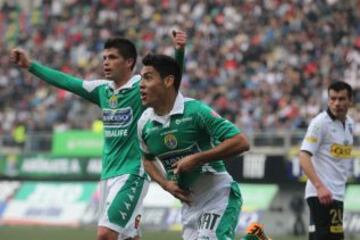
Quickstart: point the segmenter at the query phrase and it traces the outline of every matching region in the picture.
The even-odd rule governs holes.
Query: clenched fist
[[[22,68],[29,68],[31,64],[31,60],[27,53],[24,50],[16,48],[11,50],[10,57],[11,62],[12,62],[18,66]]]

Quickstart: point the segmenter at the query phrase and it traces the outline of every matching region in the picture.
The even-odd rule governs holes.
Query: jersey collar
[[[331,112],[329,108],[326,110],[327,115],[329,116],[332,121],[334,121],[338,120],[335,115]],[[346,123],[349,121],[349,117],[347,115],[346,118],[344,122],[343,122],[339,120],[342,124],[345,128]]]
[[[167,115],[161,116],[157,115],[154,111],[155,110],[151,109],[152,113],[151,116],[152,120],[154,120],[164,125],[168,125],[170,121],[170,116],[178,114],[183,114],[184,110],[184,104],[185,100],[184,97],[181,92],[179,92],[176,97],[174,105],[172,109]]]
[[[115,93],[117,93],[122,90],[127,89],[131,89],[133,85],[137,82],[141,80],[141,76],[139,75],[135,75],[129,79],[124,85],[116,89],[115,88],[115,83],[113,82],[110,83],[110,87],[114,90],[115,90]]]
[[[331,119],[333,121],[337,120],[336,116],[331,112],[329,108],[326,110],[326,111],[328,115]]]

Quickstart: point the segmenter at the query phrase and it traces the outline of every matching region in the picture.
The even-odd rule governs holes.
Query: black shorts
[[[321,204],[318,197],[311,197],[306,199],[310,210],[309,240],[344,240],[343,221],[343,202],[335,200],[329,205],[325,205]]]

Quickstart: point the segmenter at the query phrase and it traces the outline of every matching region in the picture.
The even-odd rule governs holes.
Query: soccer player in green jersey
[[[133,74],[133,69],[136,63],[137,53],[135,46],[131,41],[123,38],[111,38],[105,44],[103,54],[103,69],[106,80],[85,81],[44,66],[30,59],[25,51],[18,49],[11,50],[11,60],[19,66],[26,69],[36,76],[52,85],[72,92],[99,106],[102,110],[104,129],[104,145],[101,178],[101,200],[102,210],[98,225],[97,240],[139,239],[140,234],[139,225],[142,209],[143,199],[147,192],[149,184],[141,160],[141,154],[136,133],[136,124],[145,108],[141,103],[139,86],[141,77]],[[172,36],[176,51],[175,55],[181,65],[183,64],[184,50],[187,35],[181,31],[177,31]]]
[[[164,189],[180,200],[182,204],[183,239],[190,240],[197,240],[204,239],[211,240],[216,239],[223,240],[234,239],[242,203],[242,199],[238,183],[233,180],[226,170],[222,159],[237,155],[249,150],[249,144],[245,134],[229,121],[221,117],[211,108],[200,101],[184,97],[179,91],[181,79],[181,69],[173,58],[163,55],[147,55],[142,61],[144,66],[141,71],[142,80],[140,84],[141,98],[144,105],[149,107],[142,115],[138,122],[138,135],[143,156],[144,167],[148,174]],[[244,239],[267,239],[260,226],[252,226],[249,231],[254,234],[247,234]],[[166,172],[164,176],[156,160],[160,161]]]

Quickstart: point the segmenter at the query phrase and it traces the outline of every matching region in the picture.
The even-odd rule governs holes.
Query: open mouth
[[[104,71],[104,75],[106,76],[111,74],[111,69],[107,68],[105,68]]]
[[[147,94],[143,91],[141,91],[140,94],[141,100],[143,101],[147,100],[146,99]]]

